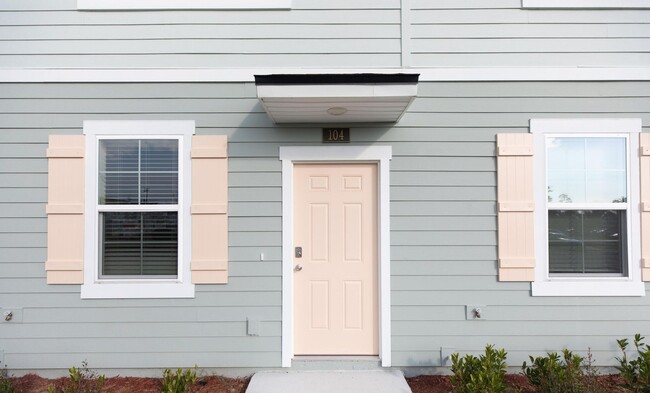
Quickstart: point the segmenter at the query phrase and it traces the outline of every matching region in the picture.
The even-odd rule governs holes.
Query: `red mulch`
[[[447,393],[451,392],[451,384],[448,376],[434,375],[422,375],[406,379],[413,393]]]
[[[159,393],[161,389],[161,380],[157,378],[122,377],[107,378],[101,392],[110,393]],[[199,377],[192,389],[190,393],[244,393],[248,385],[249,378],[229,378],[217,376],[207,376],[205,377]],[[29,374],[24,376],[12,379],[13,386],[17,393],[46,393],[49,385],[62,385],[66,378],[52,379],[47,379],[33,374]]]
[[[108,393],[160,393],[161,382],[160,378],[113,377],[107,379],[102,391]],[[218,376],[199,377],[190,393],[245,393],[249,380],[248,378],[229,378]],[[449,393],[452,389],[449,376],[435,375],[423,375],[406,379],[413,393]],[[17,378],[12,378],[13,385],[17,393],[46,393],[48,385],[52,384],[63,383],[64,379],[46,379],[33,374]],[[510,387],[509,392],[528,393],[534,393],[534,390],[523,375],[517,374],[506,375],[506,381]],[[622,393],[626,391],[620,387],[621,379],[616,375],[604,375],[598,377],[598,387],[604,392]]]

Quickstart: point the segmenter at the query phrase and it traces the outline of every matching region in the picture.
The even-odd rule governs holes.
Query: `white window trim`
[[[291,0],[77,0],[77,9],[90,11],[95,10],[110,10],[114,11],[121,10],[205,10],[209,9],[224,10],[254,10],[291,9]]]
[[[191,269],[190,265],[191,251],[191,221],[190,212],[191,190],[191,164],[190,160],[191,138],[195,131],[195,121],[84,121],[83,130],[86,137],[86,170],[85,177],[86,187],[85,220],[86,236],[84,240],[84,283],[81,287],[81,299],[121,298],[194,298],[195,287],[191,282]],[[102,137],[131,139],[156,136],[165,137],[179,137],[179,198],[178,202],[179,216],[179,276],[175,279],[120,279],[100,280],[98,273],[98,211],[97,207],[98,173],[97,153],[98,139]]]
[[[538,229],[535,233],[536,276],[532,286],[532,296],[645,296],[645,285],[641,280],[640,221],[639,205],[640,201],[639,166],[639,134],[641,130],[641,119],[606,119],[587,118],[583,119],[531,119],[530,128],[534,141],[534,165],[535,225]],[[546,168],[546,138],[547,134],[616,134],[628,137],[628,165],[629,193],[628,197],[629,211],[628,256],[628,277],[548,277],[548,250]]]
[[[379,220],[378,224],[379,289],[379,353],[382,367],[391,367],[391,307],[390,272],[390,204],[389,196],[390,188],[390,161],[392,157],[392,146],[291,146],[289,147],[280,147],[279,156],[282,163],[282,231],[283,260],[282,299],[282,367],[291,367],[293,355],[293,253],[293,171],[295,163],[312,162],[376,162],[378,166],[378,198]]]
[[[553,9],[577,9],[581,8],[588,9],[639,9],[650,8],[650,1],[646,0],[522,0],[522,8]]]

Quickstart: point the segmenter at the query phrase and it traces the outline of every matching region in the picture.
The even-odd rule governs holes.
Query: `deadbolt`
[[[302,256],[302,247],[295,247],[295,257],[297,258],[301,258]]]

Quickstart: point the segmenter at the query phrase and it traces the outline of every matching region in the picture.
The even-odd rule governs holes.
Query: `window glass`
[[[548,252],[549,276],[591,275],[606,275],[625,276],[627,261],[626,219],[627,199],[627,179],[626,138],[618,137],[551,137],[547,138],[547,185],[548,215]],[[602,204],[607,204],[612,207],[604,208]]]
[[[550,275],[586,274],[626,275],[625,269],[627,257],[626,252],[626,210],[549,210],[548,214],[549,230],[549,271]]]
[[[547,139],[547,148],[548,166],[547,170],[548,190],[548,203],[614,203],[627,201],[627,191],[626,142],[625,138],[605,137],[552,137]]]
[[[178,197],[178,139],[99,139],[99,188],[100,278],[141,277],[176,278],[178,274]],[[152,205],[170,205],[170,211],[145,211],[143,207]],[[126,211],[114,211],[115,206]]]
[[[176,277],[178,268],[177,264],[178,258],[177,246],[178,230],[178,217],[176,212],[104,212],[100,214],[101,245],[101,276],[161,276]]]
[[[111,205],[118,204],[134,204],[138,205],[161,204],[178,204],[178,142],[172,139],[168,140],[121,140],[105,139],[99,141],[99,204]]]

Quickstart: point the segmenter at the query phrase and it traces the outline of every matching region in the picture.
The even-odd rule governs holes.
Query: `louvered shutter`
[[[76,136],[62,136],[52,135],[49,139],[49,146],[47,150],[48,164],[48,203],[46,209],[48,219],[47,238],[47,260],[45,264],[48,284],[83,284],[84,215],[85,190],[84,181],[85,172],[84,167],[85,139],[83,135]]]
[[[228,283],[228,218],[227,214],[228,180],[227,136],[194,136],[192,140],[192,204],[191,208],[192,224],[192,282],[196,284],[211,284]]]
[[[641,193],[640,197],[641,205],[641,245],[642,281],[650,281],[650,134],[646,133],[640,133],[640,173]]]
[[[535,281],[534,230],[533,164],[533,139],[531,134],[497,134],[497,171],[498,247],[499,281]]]

